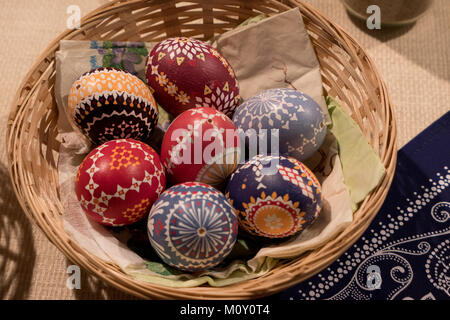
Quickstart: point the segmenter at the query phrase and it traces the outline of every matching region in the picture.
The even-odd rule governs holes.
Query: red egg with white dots
[[[170,125],[164,136],[161,149],[161,160],[166,169],[169,179],[173,183],[180,183],[192,181],[202,182],[215,187],[221,187],[227,178],[236,168],[239,162],[240,152],[240,138],[232,121],[223,113],[213,108],[201,107],[187,110],[177,117]]]
[[[106,226],[120,226],[132,224],[146,217],[152,205],[157,199],[166,186],[166,178],[164,168],[157,153],[149,145],[133,139],[120,139],[106,142],[91,151],[85,158],[78,169],[75,186],[77,197],[84,212],[93,220]]]

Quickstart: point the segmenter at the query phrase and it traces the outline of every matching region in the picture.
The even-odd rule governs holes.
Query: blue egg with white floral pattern
[[[190,272],[200,271],[211,268],[219,264],[231,252],[236,240],[238,229],[238,222],[235,210],[221,192],[206,184],[195,182],[185,182],[171,187],[163,192],[153,206],[149,215],[147,227],[148,235],[151,245],[163,261],[173,267]]]
[[[326,126],[326,118],[321,108],[311,97],[304,93],[294,89],[288,88],[277,88],[264,91],[250,98],[241,104],[236,110],[233,117],[233,122],[237,129],[241,129],[249,137],[249,129],[254,129],[258,135],[262,135],[267,134],[267,149],[268,153],[276,154],[277,148],[279,154],[290,156],[300,161],[304,161],[313,155],[320,147],[324,141],[327,129]],[[269,130],[271,129],[278,129],[278,133]],[[263,153],[260,145],[258,153]]]
[[[225,194],[236,210],[241,228],[254,235],[266,238],[284,238],[299,234],[306,228],[313,223],[320,213],[322,206],[322,195],[320,183],[312,172],[301,162],[291,157],[268,155],[257,155],[241,166],[233,173],[226,188]]]

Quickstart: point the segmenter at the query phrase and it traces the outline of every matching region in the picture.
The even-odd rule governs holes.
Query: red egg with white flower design
[[[164,136],[161,149],[161,160],[167,171],[170,180],[174,183],[181,183],[191,181],[203,182],[215,187],[220,187],[226,179],[237,167],[240,155],[240,138],[232,121],[223,113],[211,108],[200,107],[188,110],[179,115],[170,125]]]
[[[83,210],[92,219],[102,224],[110,226],[120,226],[132,224],[147,216],[151,207],[165,188],[166,182],[165,172],[158,155],[151,147],[139,141],[131,139],[120,139],[107,142],[92,150],[85,158],[79,167],[77,174],[75,187],[77,196]]]
[[[178,37],[165,40],[157,44],[149,54],[146,64],[146,74],[148,83],[152,89],[156,99],[162,107],[175,116],[191,108],[200,107],[212,107],[231,117],[235,109],[240,104],[239,89],[233,69],[224,57],[215,49],[209,45],[199,40],[182,37]]]

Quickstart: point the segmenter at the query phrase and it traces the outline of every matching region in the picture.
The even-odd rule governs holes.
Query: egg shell
[[[239,162],[240,150],[240,139],[235,127],[230,119],[224,114],[212,108],[207,108],[201,107],[188,110],[177,117],[170,125],[164,136],[161,149],[161,160],[167,171],[169,179],[173,184],[191,181],[203,182],[217,187],[221,186],[227,178],[236,168]],[[218,134],[216,137],[207,137],[212,131]],[[208,152],[215,146],[217,147],[214,152]]]
[[[240,226],[249,233],[257,236],[269,238],[283,238],[299,234],[313,222],[319,214],[322,207],[322,196],[320,183],[311,171],[299,161],[291,157],[258,155],[239,167],[232,175],[225,191],[226,195],[238,214]]]
[[[167,39],[157,44],[152,50],[147,58],[146,67],[146,72],[148,84],[154,91],[155,98],[162,107],[174,116],[178,115],[191,108],[198,107],[212,107],[226,114],[231,117],[240,100],[238,83],[232,68],[225,58],[214,48],[199,40],[181,37]]]
[[[312,156],[321,146],[325,138],[327,129],[325,116],[320,107],[313,99],[306,94],[291,88],[278,88],[264,91],[248,99],[237,108],[233,118],[233,122],[238,129],[242,129],[244,132],[249,129],[255,129],[259,134],[259,130],[266,129],[268,134],[268,138],[267,153],[276,153],[288,156],[292,156],[298,160],[303,161]],[[271,151],[271,134],[270,129],[279,129],[279,150]]]
[[[155,100],[149,88],[142,80],[128,72],[119,69],[102,67],[86,73],[74,82],[68,97],[68,109],[71,121],[95,146],[114,139],[131,138],[145,141],[156,125],[158,118],[158,108]]]
[[[152,208],[148,220],[148,236],[152,246],[164,262],[172,266],[185,271],[199,271],[213,267],[220,263],[231,251],[236,240],[238,229],[238,222],[235,211],[222,193],[210,186],[202,183],[188,182],[171,187],[163,192]]]
[[[107,142],[92,150],[85,158],[78,169],[75,186],[77,197],[84,212],[92,219],[102,224],[110,226],[120,226],[132,224],[147,216],[151,206],[165,188],[166,182],[165,172],[158,155],[151,147],[139,141],[132,139],[120,139]]]

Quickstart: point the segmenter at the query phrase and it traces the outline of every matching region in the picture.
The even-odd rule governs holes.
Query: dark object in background
[[[366,20],[371,14],[366,12],[368,7],[372,5],[376,5],[380,7],[381,17],[381,24],[385,26],[398,26],[413,23],[423,15],[432,4],[433,0],[341,0],[349,13],[361,19]]]

